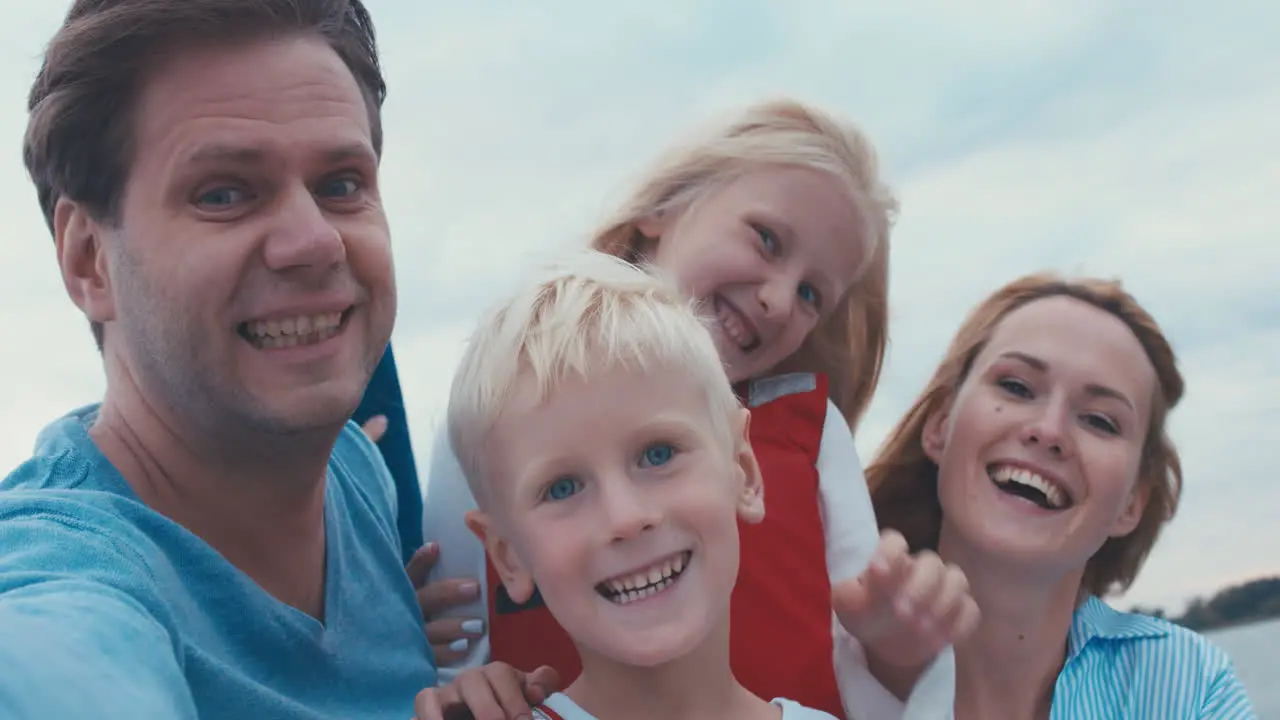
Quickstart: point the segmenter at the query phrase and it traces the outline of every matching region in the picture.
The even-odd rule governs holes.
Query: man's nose
[[[265,263],[270,270],[283,273],[316,270],[326,273],[346,260],[346,249],[342,236],[324,212],[309,189],[298,187],[282,199],[277,209],[272,230],[266,240],[264,251]]]

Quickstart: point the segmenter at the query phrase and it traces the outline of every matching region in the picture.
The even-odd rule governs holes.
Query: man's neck
[[[89,435],[145,504],[198,536],[273,597],[323,621],[325,546],[324,500],[326,471],[333,440],[326,445],[315,439],[290,442],[280,437],[213,438],[184,426],[178,415],[146,401],[131,382],[113,383]]]
[[[743,688],[732,675],[729,663],[728,623],[727,619],[699,648],[685,656],[660,666],[645,668],[621,664],[579,648],[583,663],[582,674],[564,693],[592,716],[601,720],[646,720],[657,717],[672,720],[735,718],[750,720],[758,718],[781,718],[780,711]]]
[[[944,545],[939,551],[943,558],[958,565],[966,573],[972,594],[982,614],[979,627],[969,639],[956,647],[956,716],[961,719],[993,717],[1048,718],[1055,683],[1065,661],[1068,637],[1075,609],[1083,570],[1055,578],[1040,577],[1030,578],[1016,568],[1000,568],[991,562]]]

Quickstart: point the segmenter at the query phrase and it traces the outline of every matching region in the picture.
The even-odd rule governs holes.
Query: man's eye
[[[248,195],[243,189],[231,186],[225,186],[212,189],[201,193],[196,200],[199,205],[215,207],[225,207],[245,201]]]

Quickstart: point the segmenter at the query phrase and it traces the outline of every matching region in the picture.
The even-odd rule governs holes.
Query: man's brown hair
[[[354,75],[368,106],[375,152],[381,153],[382,136],[380,113],[387,89],[379,65],[373,24],[361,0],[76,0],[48,47],[28,99],[29,119],[23,147],[24,162],[37,190],[39,201],[51,233],[55,206],[62,196],[82,204],[98,222],[117,224],[134,151],[133,114],[141,87],[164,55],[194,45],[226,45],[297,34],[312,34],[325,39]],[[98,347],[102,348],[102,327],[95,323],[92,328]]]

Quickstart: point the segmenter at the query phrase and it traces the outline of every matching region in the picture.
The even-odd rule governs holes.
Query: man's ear
[[[750,442],[750,410],[743,408],[735,413],[733,433],[735,462],[738,479],[738,516],[744,521],[750,523],[759,523],[764,519],[765,513],[763,479],[759,464]]]
[[[936,465],[940,465],[947,438],[951,402],[949,401],[929,414],[926,419],[922,432],[921,443],[923,452]]]
[[[1110,535],[1117,538],[1127,536],[1135,530],[1141,520],[1147,506],[1150,494],[1150,487],[1144,483],[1138,482],[1130,493],[1126,506],[1114,524]]]
[[[535,588],[532,576],[524,567],[513,547],[497,530],[490,515],[478,510],[472,510],[465,513],[465,522],[469,529],[479,538],[513,602],[520,604],[527,602],[532,596]]]
[[[56,202],[54,210],[54,227],[55,249],[64,285],[70,297],[91,322],[105,323],[114,319],[116,312],[107,256],[102,240],[105,233],[99,223],[93,219],[82,204],[62,197]]]

